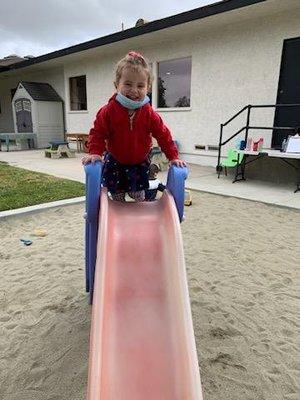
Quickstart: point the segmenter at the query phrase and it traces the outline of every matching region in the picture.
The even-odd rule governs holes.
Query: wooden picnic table
[[[69,142],[65,141],[51,141],[50,144],[50,148],[46,149],[45,152],[45,157],[54,158],[68,157],[71,158],[75,157],[75,150],[71,150],[69,147]]]
[[[84,133],[66,133],[66,138],[71,141],[74,140],[76,141],[77,151],[78,152],[88,152],[88,145],[87,147],[88,139],[88,134]]]

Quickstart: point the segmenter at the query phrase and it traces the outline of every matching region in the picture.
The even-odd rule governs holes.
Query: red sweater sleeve
[[[161,149],[165,154],[170,161],[179,157],[177,148],[174,142],[169,129],[163,122],[161,117],[151,108],[151,132],[153,136],[157,141]]]
[[[107,109],[104,105],[98,112],[95,119],[93,128],[90,129],[88,142],[89,154],[93,154],[102,155],[106,147],[106,140],[108,137],[109,127],[108,129],[107,113]]]

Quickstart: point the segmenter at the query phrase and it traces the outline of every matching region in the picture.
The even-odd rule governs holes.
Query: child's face
[[[116,86],[117,91],[134,101],[139,101],[143,100],[148,91],[148,77],[146,73],[142,70],[136,70],[129,68],[124,68],[119,82]]]

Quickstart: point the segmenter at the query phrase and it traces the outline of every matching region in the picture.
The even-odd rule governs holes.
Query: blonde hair
[[[134,51],[130,51],[127,55],[118,62],[116,66],[115,77],[115,82],[114,82],[116,86],[118,85],[122,75],[124,69],[129,68],[136,71],[141,71],[141,70],[147,74],[148,79],[147,83],[148,83],[149,92],[151,90],[152,78],[150,67],[147,61],[143,56],[143,55],[139,53]]]

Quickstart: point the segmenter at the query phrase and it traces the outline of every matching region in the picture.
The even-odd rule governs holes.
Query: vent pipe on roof
[[[144,25],[148,23],[149,21],[146,20],[142,18],[139,18],[136,23],[135,26],[135,27],[139,27]]]

